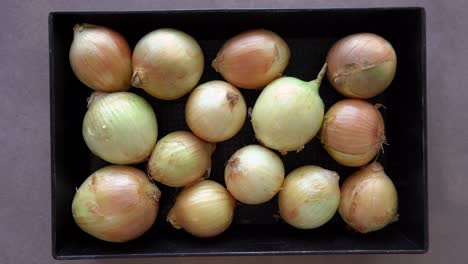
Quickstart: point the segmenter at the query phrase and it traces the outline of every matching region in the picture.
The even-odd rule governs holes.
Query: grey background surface
[[[279,257],[250,257],[168,258],[154,259],[69,261],[75,263],[230,263],[320,263],[468,263],[467,237],[468,209],[468,116],[467,112],[468,92],[468,0],[440,1],[376,1],[366,0],[337,1],[333,0],[311,1],[300,0],[276,1],[207,0],[203,1],[157,1],[151,0],[127,1],[122,0],[84,1],[65,1],[61,0],[39,1],[24,1],[2,0],[0,6],[0,188],[0,263],[55,263],[51,256],[49,110],[47,15],[51,11],[116,10],[141,10],[164,9],[260,7],[289,8],[363,7],[392,6],[424,6],[427,13],[427,51],[428,139],[430,227],[430,251],[424,255],[303,256]]]

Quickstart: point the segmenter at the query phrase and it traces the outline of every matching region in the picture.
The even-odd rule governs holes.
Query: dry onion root
[[[99,239],[111,242],[125,242],[137,238],[149,229],[153,224],[156,218],[159,205],[160,191],[147,177],[143,171],[129,166],[116,166],[115,165],[105,167],[95,172],[84,181],[75,194],[72,204],[72,211],[74,220],[81,229],[87,233]]]
[[[173,207],[169,212],[167,218],[174,228],[181,229],[181,228],[195,236],[200,237],[212,237],[218,235],[226,230],[232,222],[234,213],[235,200],[223,186],[213,181],[208,180],[204,180],[187,187],[179,194]]]
[[[339,212],[344,221],[355,230],[361,233],[366,233],[379,230],[391,223],[397,221],[398,217],[398,200],[396,188],[390,178],[386,175],[382,166],[377,161],[361,169],[348,177],[343,184],[341,188],[341,200],[339,208]]]
[[[279,194],[278,202],[280,214],[283,220],[294,227],[302,229],[312,229],[321,226],[330,220],[334,215],[338,207],[340,199],[339,178],[338,173],[315,166],[309,165],[298,168],[291,172],[285,179],[281,190]]]
[[[273,80],[281,76],[288,64],[290,57],[290,51],[286,42],[274,32],[263,29],[256,29],[247,31],[235,36],[227,41],[220,50],[212,63],[212,67],[218,72],[230,83],[241,88],[251,89],[262,88]]]
[[[148,163],[148,172],[154,180],[166,185],[173,187],[180,187],[188,185],[204,177],[208,177],[211,169],[211,156],[216,147],[215,144],[205,142],[193,135],[192,133],[183,131],[177,131],[169,134],[159,140],[156,145],[152,153]]]
[[[95,90],[103,92],[112,92],[125,91],[129,89],[132,72],[131,59],[131,50],[125,38],[119,33],[111,29],[106,27],[88,24],[78,24],[73,27],[74,33],[74,38],[69,53],[70,64],[74,73],[79,80],[87,86]]]
[[[328,79],[334,88],[342,94],[348,97],[366,99],[377,95],[383,92],[390,84],[395,76],[397,60],[396,54],[391,44],[383,38],[375,34],[369,33],[359,33],[350,35],[341,39],[334,44],[328,53],[327,59],[328,67],[327,73]]]
[[[353,167],[361,166],[366,164],[373,159],[380,150],[385,142],[385,131],[383,118],[378,110],[378,105],[374,106],[365,101],[357,99],[346,99],[336,103],[329,109],[325,115],[320,137],[322,144],[329,154],[340,164]]]
[[[153,31],[145,35],[137,44],[133,52],[132,61],[133,68],[132,85],[138,88],[142,88],[151,95],[159,99],[168,100],[178,99],[192,90],[196,85],[200,79],[204,68],[204,57],[201,48],[194,38],[183,32],[175,29],[165,28],[161,28]]]

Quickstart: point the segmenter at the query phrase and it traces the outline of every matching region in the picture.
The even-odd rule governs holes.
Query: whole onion
[[[171,100],[178,99],[192,90],[196,85],[200,79],[203,72],[204,64],[204,57],[201,48],[193,37],[179,30],[168,28],[162,28],[153,31],[145,35],[137,44],[134,50],[132,60],[133,68],[132,85],[138,88],[142,88],[151,95],[157,98],[165,100]]]
[[[283,164],[280,158],[272,151],[260,145],[250,145],[242,148],[234,153],[226,164],[225,173],[225,180],[228,191],[238,200],[243,203],[250,204],[258,204],[266,202],[273,198],[280,189],[283,182],[285,173]]]
[[[111,242],[125,242],[137,238],[149,229],[153,224],[156,218],[159,205],[160,191],[147,177],[143,171],[129,166],[118,166],[114,165],[105,167],[96,171],[84,181],[75,194],[72,204],[72,211],[74,220],[81,229],[87,233],[99,239]]]
[[[180,187],[188,185],[200,179],[205,176],[208,176],[211,169],[211,156],[215,149],[215,144],[204,142],[189,132],[181,131],[177,131],[169,134],[159,140],[154,149],[148,163],[148,172],[153,179],[163,184],[174,187]]]
[[[118,164],[132,164],[144,161],[148,158],[152,151],[157,140],[158,130],[157,122],[155,114],[151,106],[141,97],[132,93],[126,92],[120,92],[107,94],[95,92],[91,97],[89,101],[88,110],[84,118],[82,130],[83,137],[89,149],[97,156],[111,163]]]
[[[296,169],[289,174],[284,181],[283,185],[278,197],[279,210],[281,217],[289,224],[297,228],[304,229],[311,229],[319,227],[329,221],[334,215],[339,205],[340,198],[339,177],[336,172],[330,171],[317,166],[308,165]]]
[[[381,229],[390,223],[398,220],[398,200],[396,188],[390,178],[386,175],[382,166],[377,162],[370,164],[356,172],[347,178],[343,184],[341,190],[341,200],[339,208],[339,212],[344,221],[354,229],[359,232],[366,233]]]
[[[123,36],[117,32],[111,29],[106,27],[88,24],[78,24],[73,27],[74,33],[74,38],[69,53],[70,66],[78,79],[87,86],[95,90],[105,92],[111,92],[124,91],[129,89],[132,72],[131,59],[131,51],[129,45]]]
[[[365,101],[357,99],[346,99],[336,103],[329,109],[325,115],[320,137],[323,145],[330,155],[339,163],[346,166],[356,167],[364,165],[373,159],[382,147],[385,141],[385,131],[383,118],[376,107]]]
[[[283,39],[275,33],[271,31],[263,29],[257,29],[244,32],[228,40],[223,46],[212,63],[212,67],[218,72],[230,83],[241,88],[253,89],[263,87],[275,79],[281,76],[283,72],[289,63],[290,53],[289,47]]]
[[[213,237],[223,232],[229,227],[232,222],[234,213],[235,200],[223,186],[213,181],[208,180],[204,180],[187,187],[179,194],[173,207],[168,213],[167,220],[172,224],[174,228],[183,229],[195,236],[200,237]]]
[[[335,89],[342,94],[348,97],[365,99],[375,96],[383,92],[390,84],[395,76],[397,60],[396,54],[391,44],[383,38],[375,34],[369,33],[360,33],[350,35],[341,39],[334,44],[328,53],[327,59],[328,67],[327,75],[330,82]]]
[[[299,151],[303,149],[305,144],[309,142],[318,132],[322,123],[324,112],[324,105],[322,100],[319,95],[318,90],[325,72],[326,64],[325,64],[318,75],[316,80],[307,82],[291,77],[283,77],[276,80],[271,83],[262,91],[255,104],[252,113],[252,123],[256,138],[264,145],[268,147],[280,151],[283,155],[288,151]]]
[[[210,81],[199,86],[191,93],[186,105],[185,112],[185,117],[187,124],[194,134],[206,141],[211,142],[218,142],[226,140],[234,136],[243,126],[247,113],[246,105],[243,97],[237,88],[223,81]]]

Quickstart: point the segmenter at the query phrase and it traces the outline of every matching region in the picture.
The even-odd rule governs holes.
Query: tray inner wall
[[[424,106],[423,43],[422,12],[418,9],[363,10],[270,11],[217,11],[114,13],[58,13],[52,15],[51,24],[51,96],[53,156],[53,193],[54,251],[58,256],[67,257],[137,254],[163,255],[186,254],[231,254],[240,253],[253,254],[330,253],[343,251],[398,251],[424,249],[425,245],[426,207],[425,165],[424,154]],[[93,23],[108,26],[122,33],[133,47],[144,34],[161,27],[173,27],[184,31],[196,38],[205,53],[205,70],[200,83],[223,78],[209,66],[225,40],[241,31],[254,28],[266,28],[274,31],[285,39],[291,50],[291,61],[284,74],[306,80],[313,80],[324,62],[328,50],[337,39],[351,33],[360,32],[371,32],[379,34],[391,42],[398,56],[398,66],[395,80],[385,93],[370,101],[383,104],[387,109],[382,111],[385,121],[388,145],[378,159],[385,167],[387,174],[393,179],[399,193],[400,221],[382,231],[364,236],[349,231],[338,215],[324,226],[316,230],[298,230],[290,227],[278,219],[276,198],[268,203],[256,206],[238,205],[234,222],[228,231],[217,238],[201,240],[175,230],[165,221],[165,217],[179,190],[158,185],[162,191],[161,207],[155,226],[141,238],[126,244],[109,244],[90,237],[77,228],[71,216],[71,202],[76,188],[94,171],[107,164],[90,153],[81,137],[81,127],[86,108],[86,99],[92,91],[79,82],[73,74],[69,65],[68,52],[72,39],[74,24],[80,22]],[[338,172],[342,181],[356,169],[341,166],[332,160],[321,146],[318,139],[314,139],[299,153],[292,153],[282,157],[287,173],[300,166],[310,164],[318,165]],[[129,90],[140,95],[149,101],[157,114],[160,138],[168,133],[178,130],[188,130],[184,118],[184,108],[187,97],[174,101],[162,101],[151,97],[138,88]],[[249,119],[239,134],[230,140],[217,144],[217,149],[213,156],[212,179],[224,184],[224,164],[236,150],[246,145],[257,143]],[[327,109],[335,102],[345,97],[338,94],[325,79],[319,91]],[[248,106],[252,108],[260,91],[241,90]]]

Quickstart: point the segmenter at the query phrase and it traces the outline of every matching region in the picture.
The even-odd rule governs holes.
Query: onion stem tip
[[[140,76],[141,74],[140,72],[136,71],[133,75],[131,81],[132,86],[136,87],[137,88],[141,88],[142,86],[142,80]]]
[[[316,83],[318,87],[319,87],[321,83],[326,72],[327,66],[327,62],[325,62],[317,76],[315,80],[311,81],[312,82]]]

